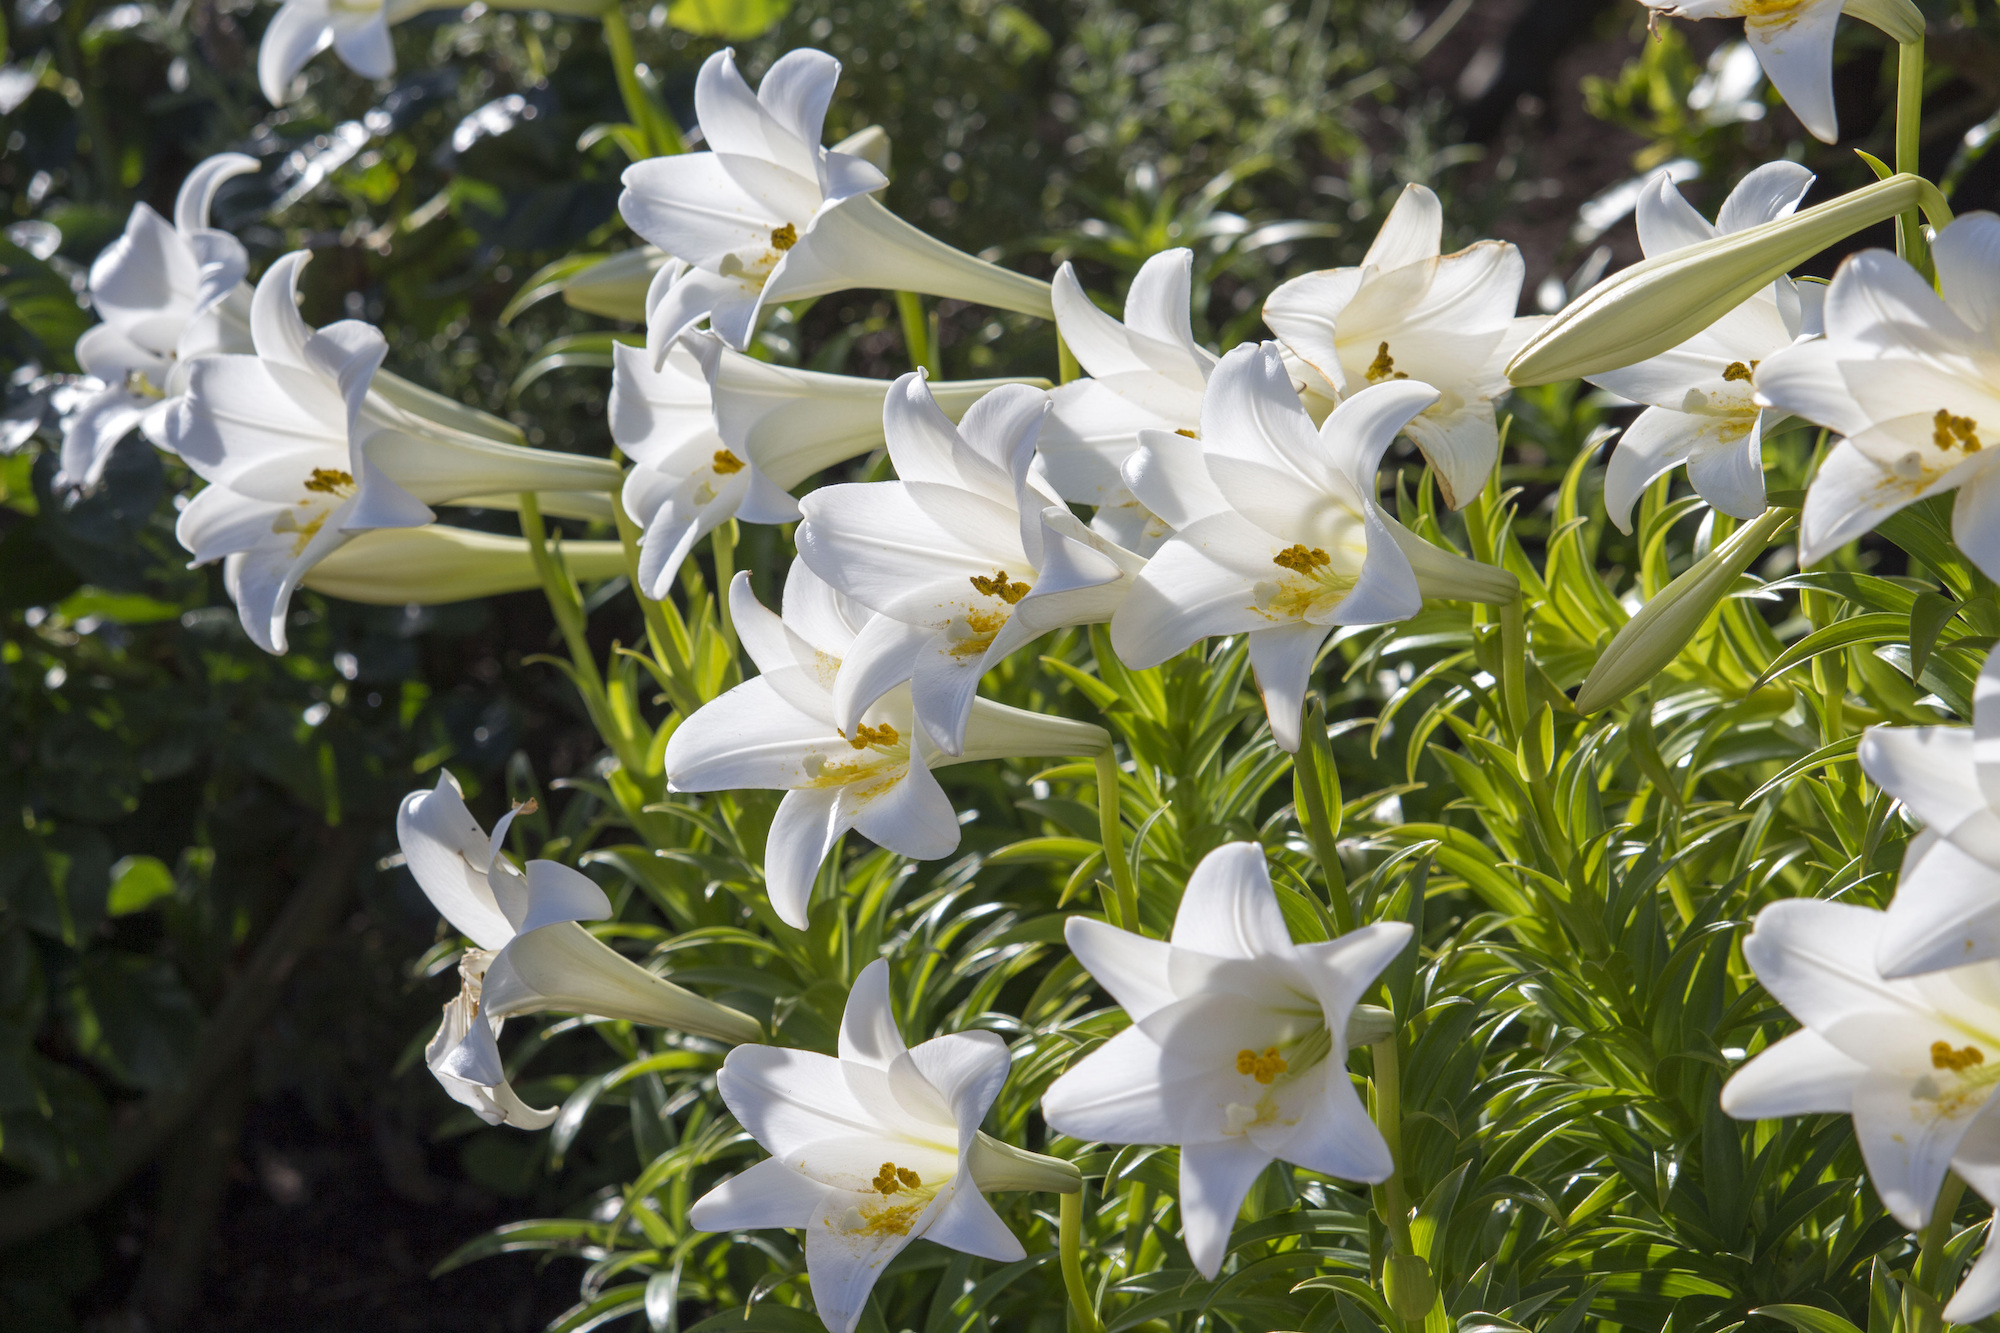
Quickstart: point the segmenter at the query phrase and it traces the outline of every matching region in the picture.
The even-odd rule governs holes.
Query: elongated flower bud
[[[1508,379],[1516,386],[1545,384],[1618,369],[1658,355],[1695,336],[1797,264],[1861,229],[1920,205],[1937,220],[1949,213],[1935,187],[1915,175],[1901,173],[1795,215],[1675,250],[1624,269],[1593,288],[1561,312],[1507,366]]]
[[[737,1044],[759,1041],[762,1027],[748,1016],[676,986],[624,957],[571,921],[532,930],[514,939],[492,964],[484,979],[483,1000],[488,1016],[501,1018],[541,1011],[574,1012],[674,1029]]]
[[[314,566],[303,579],[306,586],[323,594],[355,602],[380,605],[441,604],[536,588],[540,582],[524,539],[436,525],[415,529],[382,529],[361,534]],[[572,573],[585,582],[614,577],[625,572],[623,547],[616,541],[565,541],[561,549]]]
[[[980,1132],[974,1141],[968,1158],[973,1177],[981,1192],[1010,1191],[1036,1191],[1066,1194],[1079,1192],[1082,1183],[1080,1171],[1072,1163],[1019,1148]]]
[[[1772,509],[1692,566],[1646,604],[1612,639],[1580,688],[1574,705],[1584,715],[1601,711],[1651,679],[1681,652],[1739,577],[1768,546],[1771,540],[1798,515],[1793,509]]]

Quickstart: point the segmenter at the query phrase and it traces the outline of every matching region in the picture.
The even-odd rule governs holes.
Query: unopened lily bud
[[[442,604],[531,589],[541,584],[524,539],[436,525],[415,529],[382,529],[361,534],[314,566],[304,577],[305,587],[344,600],[375,605]],[[623,547],[615,541],[564,542],[562,553],[573,575],[584,582],[613,578],[625,572]]]
[[[1072,1163],[1016,1147],[981,1132],[976,1136],[968,1157],[973,1178],[980,1192],[1011,1191],[1034,1191],[1067,1194],[1081,1190],[1082,1180],[1079,1169]]]
[[[1606,708],[1650,680],[1680,654],[1738,578],[1797,513],[1791,509],[1772,509],[1697,562],[1647,603],[1613,638],[1579,689],[1574,705],[1580,713],[1589,714]]]
[[[1545,384],[1618,369],[1661,354],[1701,332],[1797,264],[1863,228],[1921,205],[1929,212],[1947,212],[1935,187],[1915,175],[1900,173],[1829,202],[1774,221],[1675,250],[1624,269],[1588,291],[1557,315],[1510,363],[1506,373],[1515,386]]]
[[[1369,1004],[1357,1004],[1351,1013],[1346,1029],[1346,1044],[1351,1049],[1369,1045],[1390,1038],[1396,1031],[1396,1022],[1392,1012],[1383,1007]]]
[[[1384,1286],[1391,1308],[1404,1321],[1414,1323],[1423,1321],[1428,1315],[1437,1297],[1436,1283],[1426,1261],[1417,1255],[1395,1254],[1389,1258],[1384,1271]]]
[[[562,295],[566,304],[588,313],[636,322],[645,320],[646,295],[655,275],[668,263],[668,256],[655,246],[643,245],[611,255],[563,280]]]

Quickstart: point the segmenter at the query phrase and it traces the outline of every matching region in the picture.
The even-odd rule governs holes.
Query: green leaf
[[[161,898],[171,896],[176,886],[173,874],[163,862],[152,856],[137,855],[124,857],[113,865],[107,912],[114,917],[125,916],[142,911]]]
[[[675,0],[668,10],[667,19],[672,26],[690,34],[727,40],[747,40],[763,35],[791,10],[791,0]]]
[[[1862,1333],[1861,1329],[1840,1315],[1816,1307],[1794,1304],[1773,1304],[1752,1309],[1748,1313],[1754,1316],[1763,1316],[1781,1321],[1802,1333]]]

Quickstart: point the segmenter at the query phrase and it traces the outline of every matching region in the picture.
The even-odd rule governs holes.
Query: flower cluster
[[[756,925],[823,935],[848,907],[819,891],[848,834],[919,862],[952,854],[962,825],[938,770],[1005,759],[1084,759],[1099,772],[1107,912],[1068,915],[1068,956],[1122,1009],[1126,1025],[1054,1070],[1038,1106],[1057,1144],[1177,1147],[1179,1226],[1192,1267],[1216,1278],[1251,1187],[1273,1162],[1399,1194],[1390,1032],[1369,1003],[1416,933],[1403,918],[1356,922],[1313,766],[1329,762],[1308,702],[1321,661],[1342,632],[1471,605],[1486,666],[1464,689],[1499,695],[1526,806],[1552,801],[1527,709],[1563,692],[1526,668],[1524,569],[1449,548],[1441,524],[1405,526],[1382,500],[1382,472],[1399,441],[1476,534],[1499,503],[1503,401],[1513,387],[1579,375],[1639,410],[1607,460],[1603,504],[1617,527],[1682,464],[1697,496],[1735,533],[1590,652],[1595,668],[1566,712],[1597,712],[1659,674],[1797,511],[1800,562],[1816,563],[1913,504],[1953,490],[1956,549],[2000,580],[2000,216],[1950,217],[1935,189],[1908,173],[1810,209],[1811,172],[1782,160],[1747,173],[1709,222],[1661,172],[1636,204],[1643,260],[1552,316],[1522,316],[1523,256],[1499,239],[1444,253],[1444,205],[1420,183],[1404,187],[1359,264],[1293,276],[1261,304],[1271,339],[1211,350],[1195,337],[1194,253],[1167,248],[1144,261],[1114,318],[1066,263],[1048,283],[947,247],[889,211],[879,135],[822,146],[841,67],[812,49],[778,58],[753,90],[726,49],[704,61],[694,88],[701,151],[643,157],[625,171],[619,211],[643,247],[599,276],[643,285],[644,340],[616,347],[608,411],[616,460],[530,448],[514,426],[396,378],[384,332],[358,319],[312,328],[297,309],[306,251],[277,258],[251,287],[245,247],[207,222],[218,188],[256,162],[225,154],[191,174],[170,224],[143,206],[89,274],[99,324],[76,347],[99,388],[68,422],[60,481],[86,491],[133,428],[204,481],[177,530],[196,563],[220,561],[246,633],[277,654],[300,586],[372,601],[439,601],[543,585],[563,616],[568,576],[622,575],[658,622],[712,537],[719,621],[756,670],[704,695],[677,679],[670,722],[632,730],[658,781],[636,804],[687,793],[784,792],[764,825]],[[615,915],[605,890],[575,865],[506,855],[512,813],[486,833],[449,775],[405,800],[396,827],[410,873],[468,945],[427,1062],[448,1093],[488,1122],[540,1129],[556,1117],[517,1096],[497,1041],[507,1018],[550,1010],[655,1027],[720,1059],[713,1090],[769,1158],[714,1185],[687,1215],[702,1230],[799,1230],[816,1310],[833,1333],[857,1329],[876,1278],[916,1238],[1006,1264],[1027,1256],[987,1193],[1080,1190],[1078,1167],[983,1132],[1016,1058],[1000,1032],[959,1030],[907,1045],[886,960],[855,957],[835,1055],[776,1044],[783,1024],[694,994],[584,925]],[[1870,1178],[1898,1223],[1926,1228],[1949,1171],[2000,1204],[2000,650],[1981,672],[1973,727],[1869,728],[1857,751],[1866,775],[1921,822],[1887,910],[1802,897],[1766,906],[1741,952],[1760,982],[1805,1028],[1753,1054],[1720,1095],[1733,1117],[1849,1113]],[[1209,840],[1171,910],[1139,911],[1122,858],[1114,736],[1096,723],[981,696],[996,671],[1055,632],[1096,626],[1124,669],[1148,670],[1213,640],[1242,640],[1276,761],[1298,754],[1299,822],[1327,883],[1328,921],[1307,943],[1305,895],[1273,882],[1266,842]],[[852,288],[928,294],[1050,321],[1075,373],[1044,379],[853,378],[772,363],[757,336],[778,306]],[[1682,17],[1732,16],[1809,131],[1833,138],[1830,50],[1842,0],[1646,2]],[[326,45],[364,77],[393,69],[389,25],[427,7],[287,1],[266,34],[258,72],[274,104]],[[1388,1304],[1414,1327],[1445,1327],[1406,1208],[1386,1208]],[[1789,269],[1863,226],[1922,207],[1900,253],[1860,252],[1823,285]],[[1803,500],[1766,492],[1765,460],[1795,419],[1830,433]],[[743,524],[778,525],[796,560],[724,579],[723,543]],[[1967,1323],[2000,1310],[2000,1251],[1989,1246],[1943,1315]],[[520,509],[520,539],[440,524],[447,506]],[[542,514],[618,523],[622,541],[548,546]],[[1844,5],[1905,44],[1923,27],[1903,0]],[[1370,1110],[1347,1054],[1375,1045]],[[864,480],[814,480],[878,453]],[[773,611],[752,577],[783,575]]]

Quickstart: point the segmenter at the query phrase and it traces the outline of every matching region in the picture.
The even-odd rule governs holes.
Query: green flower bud
[[[1395,1254],[1388,1259],[1383,1276],[1385,1293],[1392,1309],[1402,1321],[1418,1323],[1426,1319],[1437,1297],[1436,1283],[1426,1261],[1417,1255]]]
[[[1516,387],[1551,383],[1622,368],[1661,354],[1698,334],[1800,262],[1865,227],[1919,206],[1942,228],[1951,215],[1935,185],[1904,172],[1792,216],[1727,234],[1640,262],[1599,283],[1558,314],[1508,365],[1507,376]]]

